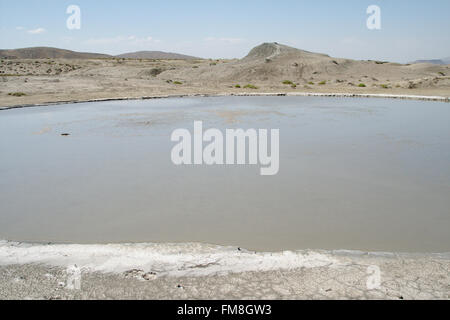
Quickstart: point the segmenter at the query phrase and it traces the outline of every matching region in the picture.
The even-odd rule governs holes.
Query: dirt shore
[[[240,248],[221,247],[198,244],[61,245],[34,245],[1,241],[0,246],[0,299],[398,299],[450,299],[450,254],[416,254],[368,253],[353,251],[291,251],[272,253],[250,252]],[[75,278],[74,268],[80,271]]]
[[[153,268],[145,267],[137,263],[129,263],[128,258],[146,249],[138,248],[125,254],[122,247],[119,256],[111,255],[106,261],[94,256],[89,262],[78,247],[73,250],[57,248],[37,258],[25,258],[27,263],[13,262],[5,256],[4,248],[2,248],[0,263],[0,299],[391,299],[395,300],[410,299],[450,299],[450,256],[442,254],[413,255],[409,254],[346,252],[289,252],[274,254],[285,265],[266,264],[271,259],[269,254],[246,253],[242,251],[228,252],[219,259],[214,255],[203,256],[195,265],[190,265],[186,256],[179,258],[184,261],[182,266],[170,256],[166,255],[154,259]],[[244,266],[238,263],[231,265],[224,261],[238,259],[248,260],[249,254],[260,260],[260,264],[247,265],[248,270],[237,270]],[[79,287],[72,286],[70,269],[66,266],[77,261],[80,272]],[[14,247],[15,255],[9,251],[10,256],[19,257],[23,248]],[[379,286],[374,280],[379,270]],[[294,261],[301,262],[301,266],[295,265]],[[200,257],[194,254],[196,261]]]

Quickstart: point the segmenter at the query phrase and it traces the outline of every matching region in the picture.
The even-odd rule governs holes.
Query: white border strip
[[[274,93],[252,92],[244,92],[240,93],[230,93],[208,94],[187,94],[165,95],[146,96],[138,97],[128,97],[106,98],[79,100],[67,100],[34,104],[28,104],[0,107],[0,111],[13,109],[30,107],[47,106],[63,104],[75,104],[79,103],[102,102],[113,101],[136,100],[162,99],[171,98],[196,97],[212,97],[235,96],[302,96],[325,97],[360,98],[377,98],[402,99],[432,101],[443,102],[450,102],[450,97],[440,96],[407,95],[383,94],[346,93],[325,93],[303,92]]]
[[[337,264],[338,260],[329,254],[312,251],[288,251],[273,253],[261,253],[251,252],[233,247],[225,247],[194,243],[176,244],[100,244],[96,245],[60,244],[29,244],[14,242],[0,241],[0,265],[42,264],[59,267],[69,267],[74,265],[86,271],[109,273],[121,273],[132,270],[141,270],[145,272],[153,272],[160,276],[205,276],[219,274],[279,270],[284,270],[332,266]]]

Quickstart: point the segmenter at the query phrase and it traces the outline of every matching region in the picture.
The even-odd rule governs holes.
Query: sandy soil
[[[0,265],[0,299],[395,299],[450,299],[450,259],[448,255],[417,255],[352,253],[344,252],[330,252],[320,254],[330,260],[325,264],[306,264],[302,267],[294,268],[271,268],[265,271],[258,270],[237,272],[230,270],[226,272],[204,272],[214,261],[207,265],[190,266],[191,275],[168,275],[128,266],[129,270],[118,272],[95,271],[89,268],[81,267],[80,287],[75,289],[68,287],[70,275],[65,267],[38,263]],[[369,266],[377,266],[381,272],[380,287],[368,288],[367,284],[372,274]]]
[[[238,60],[170,60],[108,59],[76,60],[54,59],[1,59],[0,64],[0,107],[5,107],[68,101],[86,101],[98,99],[111,99],[153,97],[172,95],[203,94],[284,93],[329,93],[383,94],[388,95],[450,96],[450,65],[442,66],[427,64],[403,65],[377,61],[359,61],[335,58],[320,54],[312,53],[277,44],[264,44],[251,51],[247,57]]]

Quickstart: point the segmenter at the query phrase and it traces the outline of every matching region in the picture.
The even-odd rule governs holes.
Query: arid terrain
[[[265,43],[253,49],[244,59],[224,60],[192,59],[181,60],[131,59],[112,57],[66,59],[58,58],[32,59],[2,58],[0,62],[0,107],[5,107],[62,102],[86,101],[100,99],[112,99],[154,97],[170,95],[202,94],[286,93],[291,92],[376,94],[397,95],[450,96],[450,65],[438,65],[423,63],[405,65],[381,61],[360,61],[331,57],[327,55],[304,51],[276,43]]]
[[[0,299],[394,299],[450,299],[450,253],[414,254],[348,251],[311,251],[255,252],[236,247],[220,247],[201,244],[157,244],[75,245],[11,242],[0,239]],[[357,61],[304,51],[276,43],[266,43],[252,49],[243,59],[216,60],[188,57],[177,59],[156,59],[140,58],[152,53],[130,53],[127,58],[47,48],[33,48],[22,51],[0,51],[0,109],[60,103],[122,99],[141,99],[172,96],[197,95],[305,94],[377,95],[392,97],[424,98],[450,102],[450,66],[427,63],[400,64],[382,61]],[[60,180],[66,183],[64,190],[53,186],[59,198],[64,200],[64,211],[68,205],[81,212],[79,187],[70,188],[67,178],[57,177],[34,188],[16,163],[18,159],[29,159],[38,164],[49,162],[48,171],[41,170],[48,177],[63,148],[52,145],[41,150],[58,150],[40,158],[31,143],[11,142],[8,138],[5,144],[14,147],[2,164],[12,163],[11,176],[29,185],[31,192],[24,192],[21,183],[18,195],[21,204],[24,193],[34,195],[35,190]],[[46,134],[53,130],[72,159],[77,147],[83,148],[82,140],[72,140],[62,121],[55,117],[58,129],[40,125],[35,132],[27,122],[27,130],[40,149],[45,145]],[[108,170],[100,158],[90,158],[92,149],[82,149],[90,161],[88,166],[77,165],[93,181],[86,168],[97,163],[109,174],[113,172],[134,178],[136,172],[158,190],[165,186],[156,179],[146,179],[135,162],[130,166],[120,164],[120,169],[131,168],[132,175],[125,175],[126,171]],[[149,121],[140,114],[128,114],[120,112],[122,127],[149,128]],[[398,143],[399,148],[431,148],[399,136],[384,136],[377,132],[376,139],[384,139],[390,144]],[[252,114],[237,110],[207,110],[215,113],[228,124],[234,123],[237,116]],[[371,181],[374,186],[378,193],[370,196],[377,203],[376,209],[382,211],[384,203],[377,197],[383,188],[392,187],[390,181]],[[305,153],[311,162],[328,156],[311,147]],[[132,199],[140,199],[134,184],[126,184],[123,177],[120,182],[130,190]],[[333,198],[307,191],[319,202],[329,204]],[[4,183],[4,203],[11,202],[10,185]],[[400,186],[398,175],[392,175],[392,186],[408,195]],[[441,191],[448,186],[445,176],[438,172]],[[71,285],[75,268],[80,286],[76,288]],[[77,190],[74,202],[66,201],[70,190]],[[69,163],[61,161],[63,173],[68,174]],[[329,189],[345,191],[342,185],[334,189],[329,183],[323,183]],[[399,198],[413,208],[411,197]],[[420,230],[427,234],[432,230],[419,223]],[[88,213],[83,213],[79,221],[86,224]],[[344,154],[354,153],[358,145],[352,140],[352,150]],[[28,149],[21,156],[16,145]],[[9,120],[7,115],[1,128],[5,128]],[[445,229],[446,219],[437,221]],[[447,129],[444,116],[438,118]],[[448,137],[448,130],[436,137]],[[428,152],[423,159],[430,160],[432,154]],[[151,193],[145,184],[145,197]],[[129,159],[140,159],[127,152]],[[35,222],[29,215],[26,220],[31,224]],[[15,110],[4,114],[34,110]],[[343,196],[338,202],[348,205]],[[105,197],[101,207],[112,198]],[[430,201],[438,199],[434,191]],[[29,166],[34,175],[37,167]],[[447,164],[444,152],[441,162]],[[407,237],[417,236],[412,230]],[[83,140],[92,143],[92,136]],[[346,176],[344,182],[354,183]],[[357,182],[365,178],[360,173]],[[32,209],[31,200],[25,204]],[[23,121],[21,117],[12,126]],[[431,219],[428,209],[426,219]],[[278,108],[270,113],[280,112]]]
[[[89,246],[67,245],[32,245],[0,242],[0,299],[42,299],[46,300],[73,299],[289,299],[383,299],[395,300],[426,299],[449,300],[449,272],[450,262],[448,254],[410,255],[403,254],[350,252],[341,251],[325,252],[304,251],[272,253],[255,253],[229,248],[221,248],[191,244],[166,246],[141,244],[136,247],[127,245]],[[79,270],[78,287],[74,280],[74,266]]]

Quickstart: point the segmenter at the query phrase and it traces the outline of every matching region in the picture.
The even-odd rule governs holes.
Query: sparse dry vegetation
[[[267,92],[284,92],[293,89],[306,91],[312,88],[321,92],[334,92],[357,93],[359,88],[367,88],[363,91],[376,93],[389,89],[394,94],[407,94],[448,96],[450,92],[450,78],[446,76],[449,68],[445,66],[422,64],[403,65],[377,61],[340,60],[324,55],[304,51],[274,43],[268,43],[254,48],[244,59],[220,60],[195,59],[187,60],[123,59],[107,57],[92,59],[20,59],[2,58],[0,62],[0,81],[2,88],[0,94],[0,106],[16,105],[18,100],[12,93],[26,91],[26,96],[21,95],[20,103],[40,103],[75,100],[82,101],[92,99],[151,96],[156,95],[202,93],[211,94],[232,92],[242,88]],[[270,63],[266,64],[266,59],[270,59]]]
[[[26,94],[22,92],[11,92],[7,94],[10,96],[19,97],[26,96]]]

